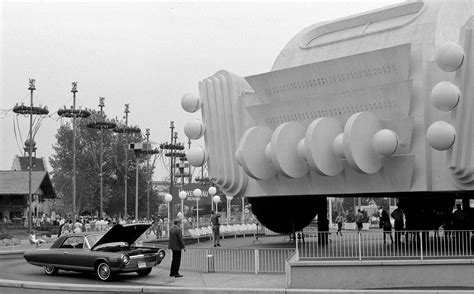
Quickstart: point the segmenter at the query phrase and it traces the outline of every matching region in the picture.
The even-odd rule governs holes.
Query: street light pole
[[[244,202],[244,196],[241,197],[242,207],[242,224],[245,224],[245,211],[243,210],[245,209],[244,205],[245,207]]]
[[[124,219],[126,219],[128,214],[127,209],[127,196],[128,190],[127,192],[128,186],[127,187],[128,179],[128,134],[126,131],[125,136],[125,164],[124,185]],[[129,108],[129,104],[125,104],[125,112],[124,110],[125,116],[125,128],[129,127],[128,126],[128,118]]]
[[[32,136],[33,114],[33,92],[36,88],[35,87],[35,81],[34,79],[30,79],[29,87],[30,93],[30,104],[31,110],[30,114],[29,135],[29,169],[28,167],[29,173],[29,183],[28,185],[29,189],[28,200],[29,204],[28,219],[28,233],[31,233],[32,227],[32,190],[31,192],[32,186],[32,167],[33,165],[32,160],[33,140]]]
[[[182,220],[184,219],[184,199],[186,198],[187,194],[186,192],[182,190],[182,186],[181,189],[181,190],[178,195],[181,200],[181,214]],[[184,234],[184,222],[182,221],[181,224],[182,233]]]
[[[73,170],[72,181],[73,185],[72,210],[72,214],[75,219],[78,214],[76,209],[77,195],[77,188],[76,174],[77,176],[76,167],[76,118],[87,118],[92,114],[88,110],[76,109],[76,93],[78,92],[77,87],[77,82],[72,82],[72,87],[71,91],[73,94],[73,104],[71,109],[65,107],[57,111],[57,114],[62,117],[68,117],[66,118],[72,117],[72,138],[73,136],[72,143],[72,154],[73,158],[72,160]]]
[[[147,220],[151,219],[150,218],[150,167],[149,162],[150,156],[147,152],[146,154],[147,158],[147,177],[146,181],[147,185]],[[150,130],[148,127],[146,130],[147,143],[146,148],[146,150],[148,153],[149,143]]]
[[[75,220],[76,218],[76,137],[75,120],[76,116],[75,112],[76,104],[77,82],[73,82],[73,86],[71,91],[73,94],[73,117],[72,121],[73,129],[73,144],[72,148],[73,158],[73,180],[72,178],[73,186],[73,216]]]
[[[135,221],[138,221],[138,191],[139,183],[138,185],[139,177],[139,155],[137,151],[136,156],[136,175],[135,200]]]
[[[35,144],[36,144],[33,139],[33,115],[45,115],[49,113],[46,106],[44,108],[38,107],[33,107],[33,91],[36,90],[35,85],[35,79],[29,79],[30,101],[30,106],[27,106],[22,103],[21,105],[16,104],[13,108],[13,112],[18,114],[27,115],[27,113],[30,117],[29,130],[29,138],[25,142],[25,146],[24,151],[29,153],[28,166],[28,178],[29,176],[28,185],[28,211],[27,215],[28,221],[28,230],[31,231],[32,227],[32,215],[33,211],[32,206],[32,179],[33,157],[33,153],[36,149]]]
[[[198,189],[198,188],[193,191],[193,196],[196,197],[196,228],[199,228],[199,198],[202,194],[202,193],[201,189]]]
[[[171,202],[173,197],[172,196],[171,194],[166,194],[165,197],[165,202],[167,202],[168,221],[167,222],[167,231],[168,237],[169,239],[170,223],[170,202]]]
[[[103,97],[99,97],[100,118],[94,122],[88,124],[87,126],[90,128],[99,129],[100,131],[100,148],[99,152],[100,180],[100,206],[99,217],[102,218],[103,216],[103,129],[112,129],[117,125],[113,122],[106,121],[104,114],[103,109],[105,105],[104,100],[106,99]]]
[[[227,222],[228,226],[230,224],[231,210],[231,202],[233,198],[233,196],[226,196],[227,202],[226,200],[227,204]]]

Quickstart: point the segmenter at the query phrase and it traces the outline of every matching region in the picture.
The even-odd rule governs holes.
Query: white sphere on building
[[[332,143],[332,147],[334,154],[340,158],[344,159],[345,157],[343,139],[343,133],[339,134],[334,138],[334,139]]]
[[[199,146],[190,149],[186,151],[186,156],[188,160],[189,164],[193,165],[191,166],[199,167],[203,165],[207,159],[207,154],[206,150],[203,147]]]
[[[442,44],[437,48],[435,60],[439,68],[447,72],[453,72],[457,70],[462,65],[464,58],[464,50],[461,46],[456,43],[452,42],[447,42]]]
[[[399,140],[397,135],[394,131],[387,129],[382,129],[374,134],[372,142],[374,150],[377,154],[384,156],[389,156],[395,153],[397,149]]]
[[[442,111],[450,111],[456,107],[460,99],[461,92],[459,88],[454,84],[450,82],[446,81],[442,81],[434,86],[432,90],[430,98],[433,105],[438,109]]]
[[[187,121],[184,126],[184,132],[187,137],[193,140],[196,140],[200,138],[204,135],[205,131],[205,127],[202,121],[198,119],[193,119],[188,121]]]
[[[186,94],[182,97],[181,102],[182,107],[186,112],[193,113],[199,110],[201,106],[201,101],[200,97],[194,94],[190,93],[189,93],[187,94]]]
[[[456,131],[454,127],[450,124],[444,121],[437,121],[430,125],[428,129],[426,134],[426,138],[428,142],[431,147],[437,150],[443,151],[449,149],[453,144],[455,140],[456,135]]]

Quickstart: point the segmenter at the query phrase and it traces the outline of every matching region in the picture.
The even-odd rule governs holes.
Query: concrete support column
[[[328,242],[329,222],[327,218],[327,211],[328,213],[327,204],[327,197],[323,197],[325,198],[321,198],[321,201],[318,206],[318,215],[317,213],[318,221],[318,244],[327,244]]]

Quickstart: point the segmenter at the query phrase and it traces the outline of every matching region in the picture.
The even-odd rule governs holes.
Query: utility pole
[[[150,156],[147,152],[146,154],[147,158],[147,215],[146,213],[148,221],[150,218],[150,167],[149,162]],[[145,150],[148,151],[149,149],[149,142],[150,130],[148,127],[146,130],[147,145]]]
[[[76,93],[78,92],[77,87],[77,82],[72,82],[72,87],[71,91],[73,94],[73,104],[71,109],[67,109],[64,105],[64,108],[57,111],[57,114],[62,117],[72,117],[72,130],[73,136],[72,140],[73,172],[72,180],[73,186],[72,214],[75,220],[77,215],[78,215],[76,207],[76,198],[77,200],[76,191],[76,174],[77,176],[76,167],[76,117],[83,118],[89,117],[91,114],[88,110],[76,109]]]
[[[170,158],[171,163],[170,166],[170,186],[169,190],[171,194],[172,191],[172,189],[174,182],[174,153],[174,149],[170,149],[172,154]],[[174,121],[170,121],[171,137],[171,145],[173,148],[174,144],[173,138],[174,130]]]
[[[103,216],[103,129],[113,129],[117,125],[113,122],[106,121],[103,109],[105,106],[104,102],[105,98],[103,97],[99,97],[99,101],[100,115],[99,119],[93,122],[88,124],[87,127],[100,130],[100,153],[99,157],[100,157],[99,161],[100,173],[100,204],[99,217],[102,218]]]
[[[26,106],[22,103],[21,105],[16,104],[13,108],[13,112],[19,114],[28,115],[30,116],[29,129],[29,134],[28,138],[25,142],[25,146],[24,151],[29,153],[28,166],[28,209],[28,231],[31,232],[32,226],[32,200],[32,179],[33,157],[33,153],[36,154],[36,144],[33,139],[33,115],[47,115],[49,112],[46,106],[44,108],[38,107],[34,107],[33,102],[33,93],[36,89],[35,84],[35,79],[29,79],[29,85],[28,90],[30,90],[30,106]]]
[[[128,134],[129,133],[125,132],[125,164],[124,185],[124,218],[127,218],[128,214],[127,209],[127,192],[128,186],[127,187],[128,178]],[[125,104],[125,112],[124,110],[125,116],[125,128],[129,127],[128,126],[128,118],[129,108],[129,104]]]

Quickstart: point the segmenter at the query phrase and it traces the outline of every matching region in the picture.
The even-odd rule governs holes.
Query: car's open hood
[[[124,225],[118,224],[115,225],[102,236],[91,249],[92,250],[98,246],[103,244],[115,242],[126,242],[130,244],[134,243],[151,225],[146,223],[141,223],[137,224],[128,224]]]

